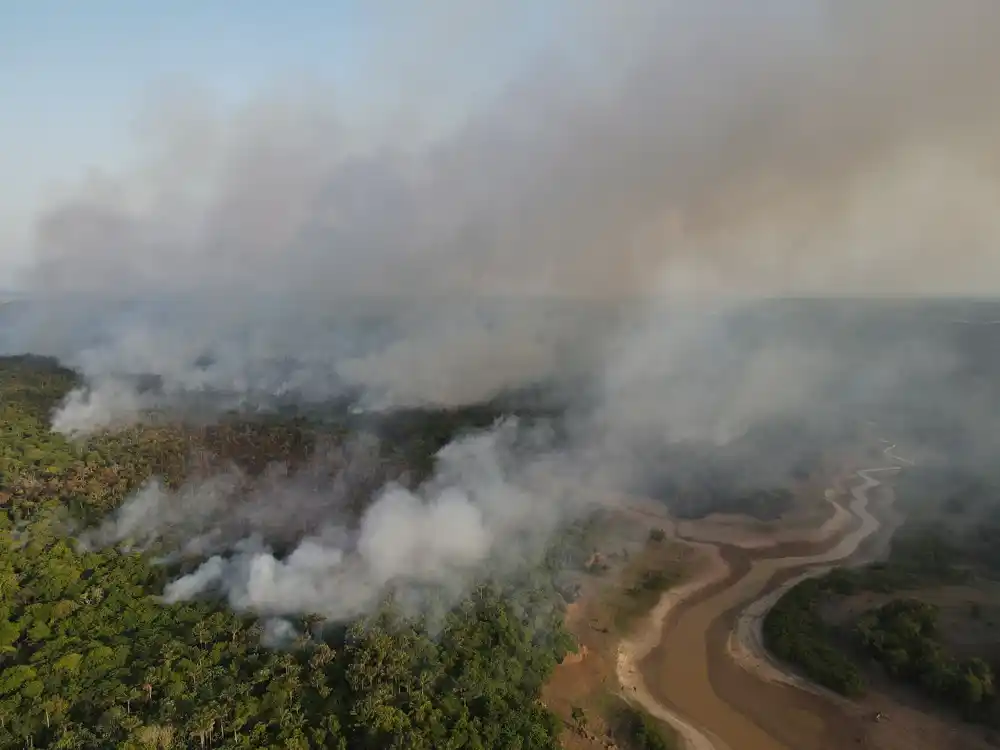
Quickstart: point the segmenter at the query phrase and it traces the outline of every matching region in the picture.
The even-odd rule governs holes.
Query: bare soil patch
[[[665,588],[676,584],[686,576],[694,555],[689,546],[673,541],[668,535],[671,526],[666,518],[656,513],[657,506],[648,506],[640,514],[624,510],[614,514],[620,527],[614,541],[595,551],[590,560],[592,573],[582,581],[579,598],[568,606],[564,623],[579,644],[577,653],[569,655],[555,670],[543,692],[543,701],[564,723],[563,745],[570,750],[596,750],[619,746],[614,738],[611,724],[616,711],[623,706],[616,675],[616,655],[619,642],[640,617],[651,609]],[[664,538],[658,542],[650,538],[650,531],[664,528]],[[664,735],[671,735],[669,727],[663,726]]]

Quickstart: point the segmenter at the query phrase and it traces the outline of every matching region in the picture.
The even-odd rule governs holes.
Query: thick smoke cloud
[[[1000,83],[995,75],[1000,8],[988,0],[856,2],[769,2],[741,8],[722,2],[663,4],[656,13],[636,3],[632,13],[586,5],[566,18],[569,40],[596,50],[634,38],[631,50],[591,77],[545,58],[459,126],[431,143],[386,142],[358,150],[326,90],[268,94],[229,114],[196,99],[161,113],[148,160],[126,175],[96,175],[40,217],[29,287],[43,309],[7,337],[21,349],[50,350],[79,365],[92,379],[149,372],[163,376],[166,391],[204,387],[259,393],[297,387],[313,392],[374,385],[404,402],[438,401],[461,369],[461,399],[475,400],[508,385],[545,377],[562,365],[546,356],[554,339],[596,339],[586,325],[481,312],[484,297],[524,296],[629,299],[644,295],[991,292],[997,269]],[[356,299],[421,300],[425,311],[397,310],[402,344],[331,332],[329,322],[357,310]],[[106,397],[75,403],[73,426],[88,428],[132,409],[130,400]],[[453,309],[426,313],[427,302],[475,299],[479,316]],[[102,333],[101,341],[79,344],[86,320]],[[200,354],[224,352],[214,366],[196,367]],[[120,298],[143,300],[146,310],[109,305]]]
[[[586,480],[610,487],[639,469],[630,456],[653,441],[730,444],[754,426],[776,418],[819,417],[939,385],[960,368],[949,345],[913,343],[912,331],[854,334],[869,321],[847,309],[819,321],[746,315],[745,300],[779,295],[965,294],[996,292],[1000,233],[1000,77],[1000,6],[993,0],[776,0],[752,4],[683,0],[672,3],[580,3],[564,19],[567,52],[539,59],[455,128],[430,140],[402,137],[359,146],[325,89],[266,94],[231,113],[196,100],[162,109],[147,160],[125,175],[95,175],[40,216],[27,288],[32,299],[3,334],[4,348],[54,354],[83,371],[87,383],[53,416],[56,429],[75,434],[138,419],[144,410],[196,403],[201,410],[321,401],[347,394],[371,408],[470,403],[541,381],[566,385],[589,372],[597,384],[577,394],[574,442],[559,466],[587,461]],[[334,617],[361,611],[398,575],[447,585],[494,563],[518,533],[551,529],[563,508],[524,479],[525,467],[492,474],[477,451],[443,460],[446,474],[468,464],[471,475],[415,494],[387,488],[365,518],[371,535],[345,539],[324,505],[310,534],[287,558],[275,555],[265,521],[255,517],[230,534],[226,517],[205,511],[218,488],[198,486],[169,497],[153,484],[127,506],[100,538],[157,540],[169,529],[192,527],[200,554],[220,554],[168,588],[168,599],[222,587],[235,605],[275,611],[321,606]],[[312,507],[288,480],[248,506]],[[462,524],[462,535],[433,533],[443,522]]]
[[[568,500],[553,477],[554,463],[533,451],[526,457],[516,421],[508,421],[487,432],[458,440],[441,451],[436,477],[415,492],[393,483],[379,490],[355,525],[347,503],[376,459],[369,444],[353,445],[347,460],[317,456],[314,468],[322,473],[332,464],[343,468],[319,485],[308,471],[289,478],[278,473],[250,486],[236,473],[211,477],[170,493],[153,481],[100,526],[82,536],[85,545],[103,545],[125,541],[146,547],[167,540],[181,559],[205,559],[195,569],[168,584],[162,596],[169,603],[208,593],[224,593],[233,608],[277,615],[310,611],[340,621],[374,611],[391,590],[406,614],[432,614],[427,604],[450,605],[488,566],[490,575],[502,577],[539,554],[568,509]]]

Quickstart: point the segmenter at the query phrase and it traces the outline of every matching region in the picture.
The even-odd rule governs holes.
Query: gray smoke
[[[982,427],[993,397],[941,388],[963,365],[947,338],[921,339],[920,321],[883,331],[849,306],[811,320],[792,310],[772,320],[746,301],[780,295],[933,295],[995,292],[1000,264],[1000,148],[1000,5],[993,0],[769,0],[744,6],[716,0],[671,3],[579,3],[564,20],[570,47],[590,54],[552,54],[533,63],[457,127],[428,141],[393,137],[359,148],[325,91],[264,96],[231,113],[190,103],[163,108],[146,160],[126,174],[93,176],[38,218],[33,266],[24,281],[31,298],[2,334],[3,348],[55,355],[81,370],[86,381],[53,416],[56,429],[75,435],[140,419],[145,411],[196,403],[199,409],[268,408],[280,402],[316,403],[347,394],[371,408],[470,404],[522,386],[553,382],[568,390],[589,372],[592,386],[576,392],[573,444],[553,460],[561,498],[577,465],[576,486],[614,487],[638,469],[631,457],[637,447],[683,440],[727,445],[772,419],[813,420],[891,400],[902,409],[934,399]],[[531,460],[498,472],[506,459],[487,433],[480,448],[441,456],[444,475],[416,494],[388,487],[371,508],[359,536],[344,535],[332,507],[321,504],[309,534],[288,557],[267,548],[276,530],[255,516],[228,532],[229,518],[212,510],[215,484],[165,494],[153,484],[123,509],[101,539],[159,539],[165,528],[192,526],[206,565],[168,588],[170,599],[217,587],[236,605],[278,612],[308,608],[339,616],[364,610],[394,580],[458,588],[478,571],[521,554],[515,539],[543,537],[580,502],[555,500]],[[274,481],[264,495],[290,516],[315,505],[288,480]]]
[[[223,593],[233,608],[277,615],[301,612],[317,613],[333,620],[346,620],[375,610],[391,590],[407,614],[426,614],[429,601],[443,607],[454,602],[487,568],[494,577],[513,573],[527,560],[536,559],[571,505],[580,508],[580,498],[568,498],[555,479],[557,464],[534,452],[529,459],[515,456],[515,443],[519,439],[517,421],[507,421],[486,432],[453,442],[440,452],[436,477],[414,492],[394,483],[380,489],[355,526],[348,508],[351,490],[357,490],[357,478],[372,467],[372,458],[358,453],[332,463],[343,467],[323,489],[308,486],[301,475],[283,478],[276,473],[251,487],[241,486],[243,478],[235,474],[219,475],[170,493],[156,482],[150,483],[96,529],[81,536],[85,546],[125,542],[146,547],[165,540],[179,552],[170,560],[205,559],[193,571],[170,582],[162,595],[168,604],[207,593]],[[283,541],[291,550],[279,555],[272,545]],[[318,458],[317,468],[331,465],[329,457]]]
[[[745,8],[687,0],[658,6],[585,3],[566,21],[570,41],[591,51],[617,49],[596,75],[547,55],[452,130],[428,143],[401,140],[356,147],[325,89],[266,95],[229,114],[191,100],[162,108],[146,161],[127,174],[94,176],[40,217],[27,285],[38,305],[22,324],[5,333],[9,347],[56,354],[82,369],[95,389],[108,379],[155,372],[169,397],[206,388],[254,398],[289,391],[312,397],[355,387],[377,391],[380,402],[415,403],[482,399],[503,388],[561,372],[564,358],[549,356],[559,341],[577,351],[603,334],[532,304],[512,314],[510,297],[629,299],[644,296],[877,293],[906,294],[994,292],[997,270],[1000,83],[995,77],[1000,10],[992,0],[848,2],[772,0]],[[76,396],[60,428],[84,431],[131,416],[146,399],[126,399],[115,387],[92,398]],[[359,333],[359,301],[396,324],[389,331]]]

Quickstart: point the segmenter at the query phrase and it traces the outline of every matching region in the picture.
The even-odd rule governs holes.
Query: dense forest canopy
[[[111,548],[79,550],[70,533],[117,506],[153,474],[173,484],[218,462],[235,462],[251,475],[272,461],[302,462],[319,442],[339,439],[338,425],[275,418],[231,419],[207,427],[164,423],[103,434],[75,444],[49,431],[47,416],[73,383],[73,374],[49,360],[23,357],[0,360],[0,542],[0,747],[121,748],[215,747],[468,748],[557,748],[558,722],[537,702],[541,684],[572,644],[561,626],[561,601],[544,569],[505,586],[481,584],[439,622],[402,621],[389,600],[378,614],[335,628],[307,615],[295,619],[276,647],[267,621],[232,613],[210,600],[165,605],[159,598],[167,572],[145,555]],[[487,409],[473,415],[439,414],[417,429],[403,423],[380,444],[380,480],[409,473],[413,483],[429,470],[433,453],[459,430],[487,423],[497,415]],[[556,547],[552,558],[563,562],[573,556]]]
[[[566,419],[567,398],[592,402],[595,383],[586,377],[571,395],[528,386],[475,405],[445,409],[367,410],[344,398],[319,405],[277,402],[256,413],[187,410],[142,415],[141,423],[71,440],[48,429],[52,412],[76,383],[76,375],[49,358],[23,356],[0,358],[0,608],[0,747],[167,747],[194,744],[216,747],[554,747],[559,728],[538,702],[538,688],[570,645],[560,623],[563,603],[577,590],[566,572],[584,568],[592,550],[575,548],[575,526],[562,530],[539,563],[512,575],[476,581],[429,619],[398,617],[400,602],[390,598],[360,619],[331,626],[304,609],[278,622],[229,608],[212,595],[167,604],[161,596],[176,572],[190,570],[190,559],[160,564],[166,535],[141,552],[115,537],[107,544],[77,545],[82,531],[97,527],[155,477],[169,491],[235,466],[248,486],[265,481],[275,464],[320,489],[337,479],[359,442],[365,450],[364,471],[349,472],[345,509],[356,518],[386,483],[414,490],[435,474],[441,448],[512,413],[533,424],[547,424],[550,446],[579,442],[580,425]],[[788,301],[740,318],[722,339],[741,345],[727,356],[733,381],[742,382],[742,359],[762,343],[752,333],[765,330],[796,345],[812,338],[844,353],[845,371],[837,370],[805,408],[754,413],[744,432],[720,446],[701,439],[672,439],[658,420],[613,447],[626,459],[628,490],[655,497],[683,518],[736,510],[772,519],[788,509],[791,483],[812,473],[829,445],[850,443],[863,419],[875,419],[888,435],[934,430],[945,461],[968,455],[962,482],[926,461],[900,481],[953,488],[918,519],[937,531],[934,543],[913,539],[927,559],[957,550],[996,570],[996,486],[967,447],[982,442],[983,424],[940,420],[953,409],[956,388],[990,397],[988,356],[979,353],[996,328],[975,325],[956,334],[949,310],[866,310],[864,315],[832,315],[820,304]],[[966,362],[942,387],[935,369],[925,381],[884,392],[864,384],[855,392],[854,362],[886,338],[907,332],[945,352],[958,345]],[[832,654],[808,640],[818,633],[807,596],[798,610],[775,609],[789,659],[796,652],[850,692],[854,678]],[[297,533],[316,521],[306,514],[285,527]],[[278,557],[296,537],[273,539]],[[724,370],[712,356],[698,367]],[[590,412],[571,415],[586,426]],[[155,377],[141,387],[158,389]]]

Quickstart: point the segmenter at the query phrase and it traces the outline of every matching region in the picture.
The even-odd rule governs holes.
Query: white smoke
[[[453,129],[428,142],[402,138],[356,147],[326,89],[263,97],[236,111],[165,108],[147,159],[128,172],[92,178],[39,216],[26,312],[2,332],[0,348],[57,355],[86,378],[53,417],[55,428],[75,435],[141,418],[144,410],[196,404],[203,414],[232,407],[265,408],[286,398],[305,405],[357,392],[366,406],[460,405],[543,381],[574,389],[580,372],[594,376],[589,389],[575,391],[573,444],[557,458],[507,463],[505,441],[490,433],[441,454],[442,476],[416,493],[384,487],[357,529],[340,516],[344,488],[316,493],[283,476],[249,490],[245,511],[198,483],[173,494],[151,485],[128,504],[99,538],[154,543],[171,532],[209,560],[166,590],[169,600],[221,589],[236,607],[281,612],[309,609],[340,617],[362,612],[394,585],[459,590],[483,570],[503,569],[532,549],[582,502],[567,487],[604,487],[635,470],[628,456],[645,444],[686,440],[727,443],[772,418],[824,412],[896,392],[902,382],[939,384],[953,365],[946,349],[924,352],[851,327],[850,314],[823,320],[766,320],[737,301],[777,295],[966,294],[997,290],[999,254],[1000,132],[1000,5],[994,0],[774,0],[742,6],[722,0],[684,0],[656,5],[584,2],[564,24],[601,65],[596,73],[544,57]],[[704,317],[660,308],[664,298],[725,314]]]
[[[993,292],[998,274],[1000,159],[994,137],[1000,124],[1000,57],[992,41],[1000,32],[1000,7],[992,0],[882,0],[771,0],[744,8],[719,0],[683,0],[658,6],[583,2],[564,19],[566,59],[600,61],[598,68],[562,63],[555,52],[528,64],[499,94],[432,141],[406,139],[390,127],[386,141],[357,146],[326,87],[265,95],[232,112],[197,98],[157,109],[155,139],[141,145],[148,158],[127,172],[93,177],[40,215],[26,290],[37,302],[31,315],[2,334],[8,348],[54,354],[82,370],[90,387],[156,374],[168,402],[194,390],[258,402],[279,393],[317,400],[355,387],[373,390],[376,404],[469,403],[564,370],[563,350],[600,349],[615,332],[591,330],[573,314],[553,316],[529,298],[612,299],[792,294],[924,294]],[[148,391],[131,399],[75,394],[59,427],[78,432],[120,421],[159,401]],[[362,306],[393,322],[393,331],[374,333],[359,321]],[[519,10],[496,8],[497,28],[516,28]],[[430,14],[419,38],[438,45]]]
[[[347,493],[326,488],[323,499],[309,498],[315,491],[285,481],[278,493],[257,489],[247,498],[239,477],[224,474],[171,493],[154,483],[141,490],[98,529],[82,537],[86,544],[139,543],[148,546],[161,539],[180,540],[181,557],[210,555],[195,570],[170,582],[163,593],[168,604],[208,593],[223,593],[233,608],[277,615],[312,611],[334,620],[344,620],[373,611],[390,591],[398,594],[400,603],[415,613],[428,602],[419,591],[433,591],[434,602],[451,603],[478,577],[509,573],[540,552],[573,501],[558,493],[552,472],[556,467],[536,455],[528,462],[513,457],[514,441],[519,438],[517,421],[507,421],[492,430],[460,439],[440,451],[437,475],[417,492],[389,484],[372,499],[356,526],[348,522]],[[280,555],[266,542],[291,527],[295,541],[291,551]],[[246,527],[230,515],[254,516]],[[258,513],[269,510],[272,516],[266,522]],[[358,471],[355,460],[344,471]],[[319,503],[321,512],[308,512]]]

